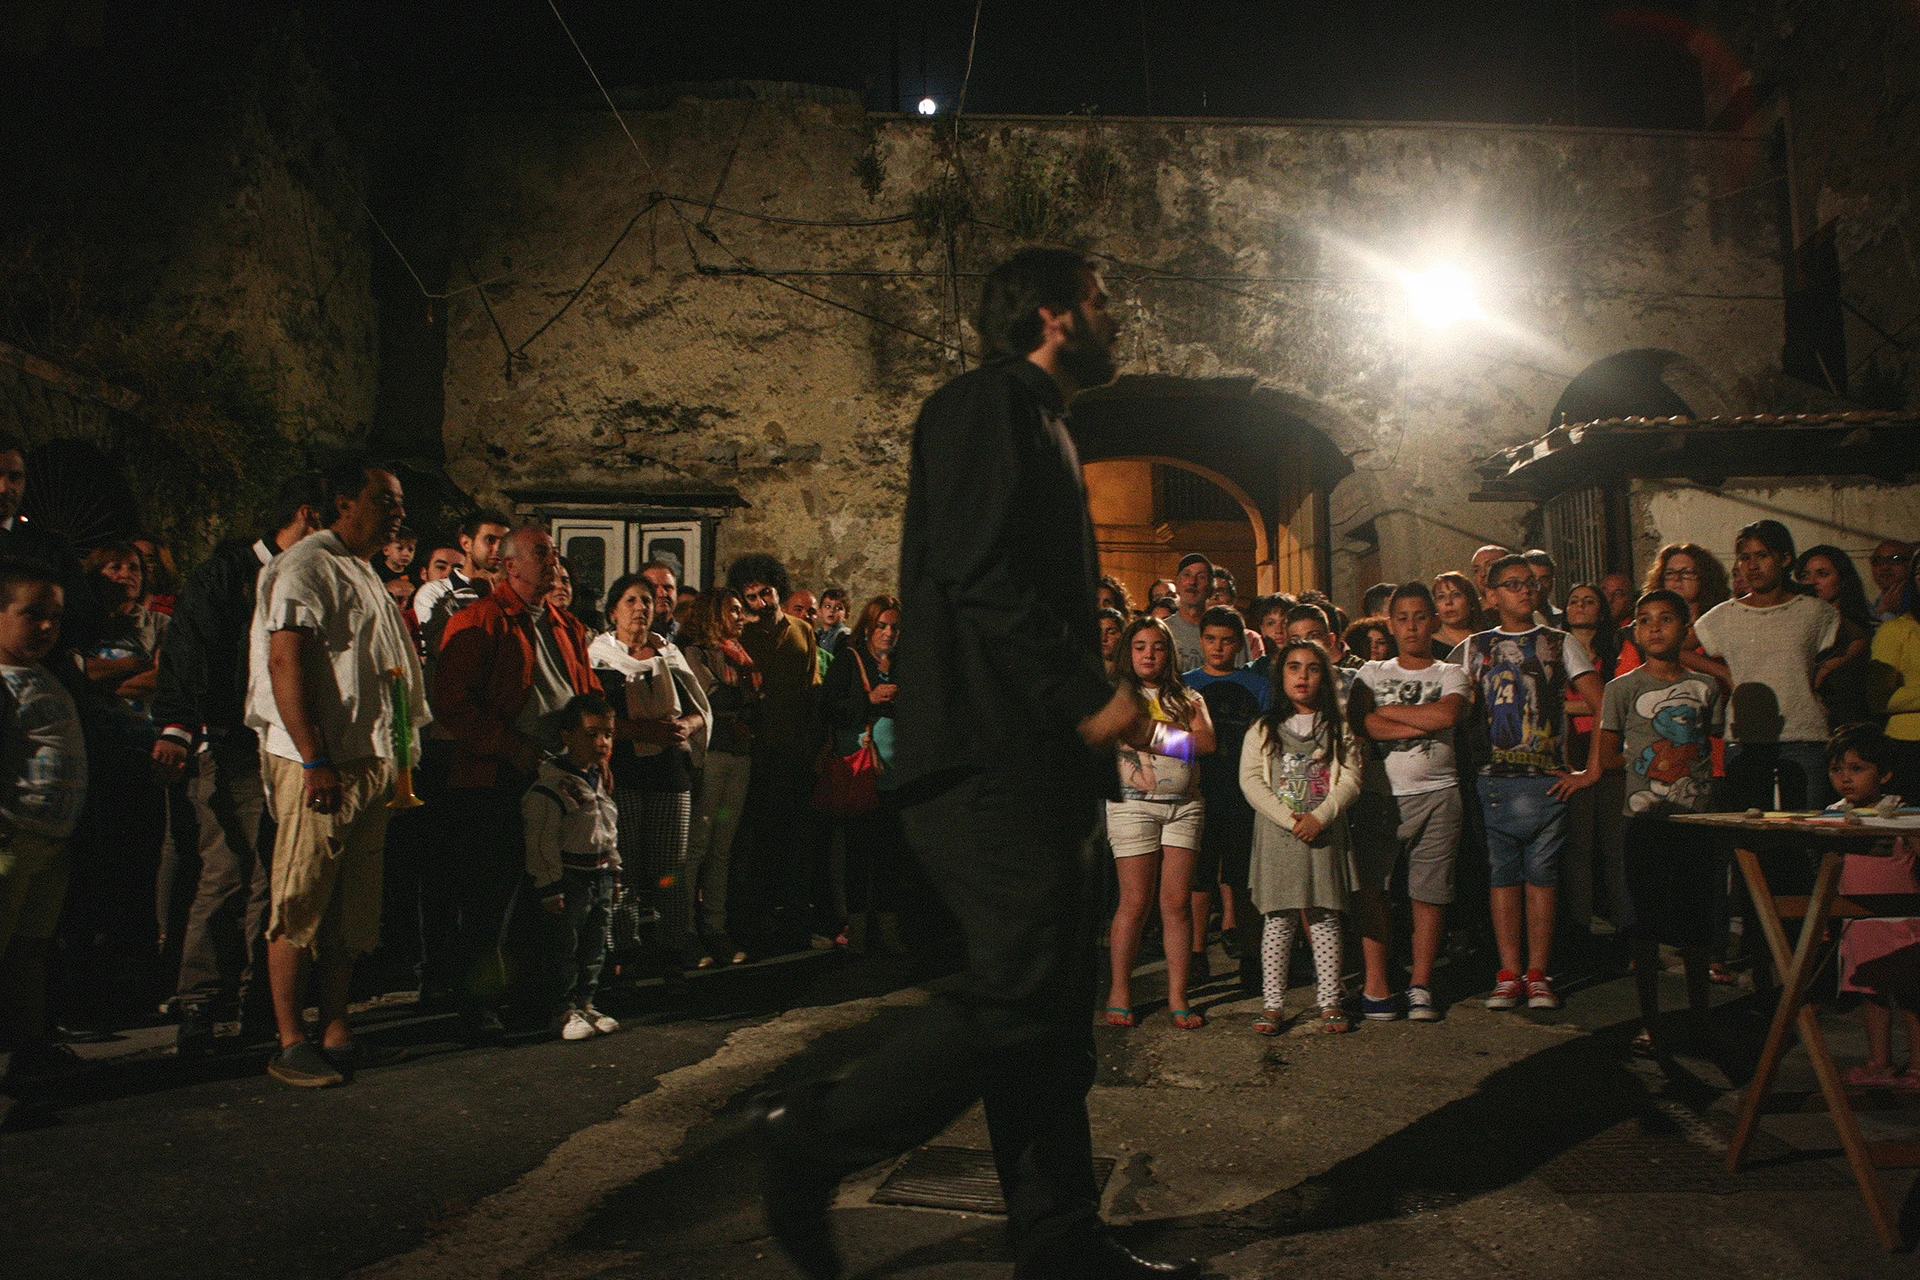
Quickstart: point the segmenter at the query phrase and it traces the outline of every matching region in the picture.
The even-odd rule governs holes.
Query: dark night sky
[[[1672,31],[1691,4],[1624,6],[1592,0],[1527,0],[1505,3],[1261,3],[1254,0],[985,0],[967,108],[976,112],[1141,114],[1542,122],[1696,128],[1702,125],[1697,65]],[[666,3],[560,0],[560,8],[604,79],[619,86],[740,77],[830,84],[865,91],[871,109],[890,110],[895,62],[906,110],[926,91],[949,106],[959,88],[974,7],[970,0],[789,0],[781,5],[732,0]],[[457,7],[382,5],[348,21],[344,4],[324,18],[370,69],[391,70],[460,98],[591,93],[592,86],[544,0],[473,0]]]

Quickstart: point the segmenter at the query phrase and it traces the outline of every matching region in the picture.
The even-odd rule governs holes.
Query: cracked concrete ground
[[[1117,1161],[1104,1198],[1108,1218],[1149,1256],[1201,1256],[1213,1276],[1417,1276],[1867,1278],[1911,1274],[1912,1260],[1879,1249],[1823,1116],[1770,1117],[1759,1172],[1728,1176],[1719,1167],[1738,1097],[1726,1072],[1744,1076],[1760,1026],[1749,995],[1721,1008],[1717,1051],[1656,1064],[1630,1056],[1631,981],[1616,977],[1573,985],[1566,1010],[1546,1015],[1494,1013],[1465,998],[1438,1024],[1364,1023],[1350,1036],[1323,1037],[1302,1027],[1270,1040],[1250,1032],[1259,1003],[1235,1001],[1216,984],[1207,1028],[1183,1033],[1159,1010],[1135,1030],[1098,1029],[1101,1076],[1089,1099],[1096,1151]],[[681,1154],[604,1201],[566,1242],[509,1274],[530,1277],[782,1277],[794,1274],[764,1231],[755,1199],[752,1148],[734,1106],[691,1132]],[[854,1276],[969,1280],[1005,1274],[1003,1227],[995,1216],[877,1205],[870,1200],[891,1163],[847,1183],[834,1215]],[[904,1011],[886,1010],[862,1026],[825,1036],[773,1075],[773,1083],[831,1072],[889,1034]],[[984,1149],[985,1128],[976,1108],[936,1142]],[[1871,1111],[1868,1127],[1920,1137],[1920,1112]],[[1790,1091],[1813,1087],[1803,1055],[1794,1055],[1781,1082]],[[1858,1052],[1853,1022],[1830,1016],[1838,1054]],[[1912,1175],[1883,1174],[1894,1204],[1906,1198]]]

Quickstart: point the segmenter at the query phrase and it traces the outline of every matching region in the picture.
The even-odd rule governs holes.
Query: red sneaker
[[[1532,1009],[1558,1009],[1561,1005],[1561,1000],[1553,991],[1550,979],[1540,971],[1529,971],[1525,981],[1528,1007]]]
[[[1485,1003],[1486,1008],[1492,1010],[1516,1009],[1527,992],[1519,977],[1511,971],[1502,970],[1498,973],[1496,984]]]

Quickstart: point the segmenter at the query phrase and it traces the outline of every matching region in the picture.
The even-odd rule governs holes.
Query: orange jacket
[[[513,727],[531,690],[537,639],[526,604],[505,581],[496,584],[489,595],[455,614],[446,625],[429,698],[436,722],[456,740],[450,786],[456,788],[492,786],[509,749],[519,738]],[[549,610],[563,663],[576,693],[600,693],[602,688],[588,661],[584,626],[565,610]]]

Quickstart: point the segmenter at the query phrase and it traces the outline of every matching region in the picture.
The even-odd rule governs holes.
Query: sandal
[[[1651,1031],[1643,1029],[1633,1039],[1631,1043],[1631,1050],[1634,1055],[1649,1058],[1656,1057],[1655,1042]]]
[[[1105,1021],[1108,1026],[1120,1028],[1133,1028],[1138,1025],[1138,1021],[1130,1007],[1108,1006],[1105,1011]]]
[[[1323,1034],[1344,1034],[1352,1031],[1352,1024],[1344,1009],[1337,1006],[1328,1006],[1321,1009],[1319,1013],[1319,1031]]]
[[[1280,1034],[1285,1022],[1283,1011],[1279,1009],[1266,1009],[1253,1020],[1252,1029],[1258,1034],[1271,1037]]]
[[[1882,1088],[1895,1087],[1898,1079],[1891,1065],[1875,1069],[1863,1064],[1848,1069],[1842,1076],[1844,1083],[1849,1086],[1859,1088]]]
[[[1724,963],[1716,961],[1710,963],[1708,967],[1708,977],[1711,982],[1722,985],[1738,985],[1738,978],[1727,967]]]
[[[1170,1010],[1170,1014],[1176,1028],[1189,1031],[1200,1029],[1206,1025],[1206,1021],[1203,1015],[1191,1009]]]

